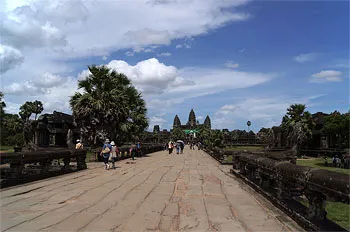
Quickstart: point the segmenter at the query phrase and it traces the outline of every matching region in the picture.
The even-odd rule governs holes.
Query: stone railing
[[[53,160],[57,160],[62,159],[64,164],[61,168],[62,170],[66,170],[70,168],[69,164],[73,158],[76,162],[76,169],[79,170],[86,169],[87,167],[85,162],[87,150],[56,149],[52,150],[48,149],[46,150],[35,151],[27,152],[5,153],[0,154],[0,165],[9,164],[9,169],[7,173],[13,178],[21,178],[24,173],[25,165],[28,164],[38,163],[40,168],[40,173],[45,174],[49,172]]]
[[[305,196],[308,202],[308,208],[306,214],[307,219],[312,220],[322,220],[326,219],[326,213],[325,208],[327,200],[346,203],[349,204],[350,197],[349,190],[349,175],[338,173],[331,171],[296,165],[289,162],[275,160],[257,155],[249,154],[237,154],[234,158],[234,169],[239,169],[240,174],[245,176],[263,188],[273,189],[277,199],[292,199],[296,197]]]
[[[263,152],[243,152],[223,151],[211,150],[207,152],[217,160],[223,160],[224,156],[232,155],[233,170],[232,171],[252,182],[256,186],[264,192],[272,193],[272,198],[282,202],[289,202],[296,199],[304,199],[308,206],[301,216],[310,222],[321,222],[326,220],[327,213],[325,209],[326,201],[340,202],[349,204],[350,200],[350,195],[349,191],[350,187],[349,175],[326,170],[297,165],[295,164],[295,158],[286,154],[284,157],[283,154],[270,154]],[[299,212],[291,212],[295,215],[299,215]]]

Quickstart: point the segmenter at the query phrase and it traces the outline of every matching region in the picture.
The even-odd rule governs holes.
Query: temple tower
[[[209,116],[207,115],[204,122],[204,126],[208,127],[207,128],[211,129],[211,121]]]
[[[189,114],[188,125],[192,126],[190,127],[195,127],[197,123],[196,122],[196,117],[193,109],[192,108]]]
[[[179,128],[181,127],[181,123],[179,118],[177,114],[174,119],[173,125],[173,129],[174,128],[180,127]]]

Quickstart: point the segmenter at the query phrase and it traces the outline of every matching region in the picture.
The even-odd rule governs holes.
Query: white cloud
[[[151,116],[153,117],[149,118],[149,129],[152,130],[153,130],[154,125],[159,125],[161,129],[163,126],[163,125],[168,121],[163,118],[158,116]]]
[[[24,58],[21,52],[18,50],[9,46],[1,45],[0,43],[0,73],[4,73],[9,70],[14,68],[19,65],[24,61]]]
[[[237,63],[232,62],[234,61],[227,61],[225,64],[226,67],[236,69],[239,67],[239,64]]]
[[[212,117],[212,122],[213,128],[238,128],[247,130],[246,124],[238,125],[235,121],[242,121],[244,122],[249,120],[253,123],[251,128],[257,132],[260,128],[254,125],[260,125],[260,127],[266,127],[279,126],[281,122],[283,115],[285,115],[287,108],[292,104],[298,103],[299,104],[305,104],[309,107],[313,105],[313,101],[321,97],[326,96],[323,94],[316,95],[302,98],[289,98],[285,97],[275,98],[263,98],[254,96],[243,99],[236,99],[233,104],[221,106]]]
[[[163,56],[171,56],[171,53],[167,52],[162,53],[156,55],[160,57]]]
[[[310,82],[318,83],[331,82],[338,82],[342,81],[341,74],[342,76],[342,72],[333,70],[322,70],[321,72],[317,73],[311,75]]]
[[[316,59],[317,55],[316,53],[307,53],[305,54],[301,54],[295,57],[294,56],[294,60],[300,63],[303,63],[312,61]]]
[[[187,48],[187,49],[191,48],[191,45],[187,44],[188,43],[184,43],[182,44],[178,44],[174,47],[178,49],[183,48]]]
[[[246,4],[250,0],[210,0],[206,1],[194,0],[185,4],[181,1],[168,1],[139,0],[136,8],[133,1],[113,1],[57,0],[48,1],[34,0],[4,0],[4,9],[0,14],[0,30],[2,47],[5,52],[1,53],[2,74],[1,79],[1,89],[6,91],[10,101],[14,104],[22,104],[27,99],[38,96],[44,101],[48,108],[55,106],[66,111],[70,109],[67,104],[68,97],[76,90],[77,83],[75,78],[68,78],[81,62],[80,58],[92,59],[88,56],[97,56],[103,60],[112,53],[122,49],[130,49],[128,55],[133,55],[138,52],[152,52],[161,45],[168,45],[174,40],[185,40],[184,47],[189,47],[192,37],[203,35],[222,27],[228,23],[243,21],[249,19],[249,14],[240,12],[236,7]],[[134,76],[133,82],[145,93],[161,93],[171,85],[179,89],[184,84],[193,84],[193,81],[178,73],[182,70],[150,61],[145,61],[133,68],[125,66]],[[42,83],[36,81],[38,77],[42,78]],[[152,70],[146,70],[142,67],[153,68]]]

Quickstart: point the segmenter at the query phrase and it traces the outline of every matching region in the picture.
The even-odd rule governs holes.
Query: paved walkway
[[[203,151],[189,151],[188,146],[185,154],[177,155],[168,155],[166,151],[158,152],[134,161],[126,160],[119,162],[117,170],[104,170],[102,163],[90,163],[88,170],[40,181],[33,183],[8,189],[1,192],[1,231],[145,231],[149,230],[158,231],[298,231],[302,230],[294,222],[241,182],[228,174],[229,167],[220,165]]]

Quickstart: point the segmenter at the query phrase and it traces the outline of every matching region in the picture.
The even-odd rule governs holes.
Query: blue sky
[[[43,100],[46,112],[57,110],[70,113],[68,99],[76,90],[77,80],[87,74],[86,66],[90,64],[105,64],[116,70],[127,74],[135,85],[144,95],[149,111],[150,127],[158,123],[163,130],[171,128],[176,113],[183,124],[187,122],[189,111],[193,108],[201,124],[206,115],[210,115],[213,128],[246,129],[246,121],[250,120],[254,131],[279,124],[288,106],[294,103],[306,104],[310,112],[330,112],[337,110],[346,113],[349,109],[349,1],[222,1],[218,0],[198,1],[138,1],[138,8],[126,1],[102,1],[97,5],[78,0],[64,3],[58,0],[47,6],[41,2],[9,1],[0,17],[6,22],[0,29],[3,39],[0,49],[3,66],[1,73],[1,89],[5,94],[8,112],[17,112],[19,106],[29,99]],[[40,32],[45,35],[42,39],[34,34]],[[18,30],[10,29],[22,23]]]

